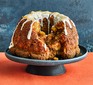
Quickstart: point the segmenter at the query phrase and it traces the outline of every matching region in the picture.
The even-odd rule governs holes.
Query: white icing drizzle
[[[37,20],[37,21],[41,20],[40,24],[43,28],[43,18],[46,18],[48,21],[48,34],[49,32],[50,20],[48,19],[50,14],[52,13],[47,11],[43,12],[39,11],[36,12],[32,11],[31,13],[24,16],[23,18],[25,18],[29,20],[33,20],[31,21]]]
[[[19,21],[13,33],[11,40],[9,47],[10,48],[12,48],[14,45],[13,40],[14,34],[19,24],[23,19],[21,19],[20,22]]]
[[[72,27],[72,25],[71,25],[69,17],[66,16],[57,12],[55,12],[50,15],[52,16],[53,14],[54,18],[54,24],[58,23],[56,22],[62,21],[64,24],[64,32],[66,36],[67,34],[66,23],[66,21],[71,29]]]
[[[46,44],[43,45],[43,46],[45,49],[46,51],[47,47]]]
[[[39,19],[41,20],[40,24],[42,28],[43,26],[43,20]]]
[[[38,42],[39,40],[42,44],[42,48],[43,46],[46,52],[47,49],[47,45],[43,42],[41,41],[43,40],[38,39]]]
[[[11,41],[10,44],[9,48],[12,48],[14,45],[13,41]]]
[[[65,26],[64,31],[65,35],[67,35],[67,33],[68,35],[67,30]]]
[[[31,38],[32,28],[34,22],[38,21],[38,23],[40,19],[41,20],[40,24],[43,28],[43,18],[46,18],[48,21],[48,32],[49,34],[50,23],[49,16],[52,16],[53,14],[54,18],[54,26],[57,22],[62,21],[63,21],[64,25],[64,31],[66,36],[67,34],[66,23],[66,21],[71,29],[72,27],[72,25],[71,25],[69,17],[66,16],[57,12],[52,12],[46,11],[42,12],[44,11],[35,11],[37,12],[32,11],[32,12],[24,16],[22,20],[21,18],[21,20],[16,27],[16,28],[13,33],[13,35],[11,39],[11,42],[9,48],[13,47],[14,46],[13,39],[14,34],[19,24],[23,19],[27,19],[22,25],[21,29],[19,30],[22,30],[24,26],[27,22],[31,20],[32,22],[30,26],[30,29],[27,36],[27,39],[30,39]],[[71,19],[71,21],[74,27],[76,25],[74,23]],[[46,49],[46,45],[44,45],[45,50]]]
[[[9,48],[10,48],[14,46],[13,40],[14,34],[19,24],[23,19],[27,19],[22,25],[21,29],[19,30],[22,30],[24,26],[28,21],[32,21],[31,25],[30,26],[30,30],[28,32],[27,39],[29,40],[31,37],[32,29],[34,28],[32,28],[34,23],[36,22],[40,22],[38,21],[41,20],[40,24],[43,28],[43,20],[45,17],[48,21],[48,34],[49,32],[50,24],[49,15],[51,17],[53,14],[54,18],[54,26],[57,22],[62,21],[64,24],[64,31],[65,35],[69,34],[67,33],[66,24],[67,22],[69,26],[71,29],[72,27],[71,23],[72,23],[74,27],[75,25],[73,21],[69,19],[70,18],[66,16],[57,12],[52,12],[46,11],[42,12],[44,11],[35,11],[37,12],[32,11],[32,12],[24,16],[20,21],[16,27],[16,28],[13,33],[13,36],[12,36]],[[46,50],[47,47],[45,43],[43,46],[44,46],[45,50]],[[70,21],[71,21],[71,22],[70,22]]]
[[[30,26],[30,30],[28,32],[27,39],[30,39],[31,37],[33,26],[34,23],[39,21],[36,20],[32,22]]]
[[[71,29],[72,28],[71,23],[70,25],[69,20],[63,20],[64,26],[64,32],[66,36],[68,33],[66,27],[66,21],[69,25]]]
[[[20,30],[22,30],[25,24],[29,21],[31,20],[26,20],[22,25]]]
[[[49,16],[52,16],[53,14],[54,18],[54,26],[57,22],[62,21],[63,21],[64,25],[64,31],[66,36],[67,34],[66,25],[66,21],[71,29],[72,27],[72,26],[70,22],[70,21],[69,17],[66,16],[57,12],[51,12],[47,11],[41,12],[43,11],[38,11],[36,12],[32,11],[31,13],[24,16],[23,18],[27,18],[25,19],[30,20],[35,21],[33,20],[37,21],[36,20],[38,21],[41,20],[40,24],[43,28],[43,18],[46,18],[48,21],[48,32],[49,34],[50,23]],[[75,25],[72,20],[71,21],[73,23],[74,27]],[[29,34],[31,34],[30,32],[28,35],[31,36]],[[30,29],[30,31],[31,31],[31,30]]]
[[[71,20],[72,23],[74,27],[76,27],[73,21]]]
[[[72,28],[72,26],[68,18],[66,21],[69,25],[70,28]]]
[[[64,31],[65,35],[67,35],[66,24],[66,20],[63,20],[64,26]]]
[[[32,22],[30,28],[29,33],[28,31],[27,39],[30,39],[32,31],[32,27],[34,22]]]

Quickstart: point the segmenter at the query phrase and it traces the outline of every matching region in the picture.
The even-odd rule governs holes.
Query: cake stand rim
[[[82,55],[82,56],[75,57],[70,59],[58,60],[44,60],[30,59],[21,57],[12,55],[13,54],[9,53],[9,49],[8,48],[5,52],[6,57],[11,60],[17,62],[26,64],[30,65],[43,66],[51,66],[55,65],[66,64],[73,63],[79,61],[83,59],[87,56],[88,52],[86,48],[80,45],[79,45]]]

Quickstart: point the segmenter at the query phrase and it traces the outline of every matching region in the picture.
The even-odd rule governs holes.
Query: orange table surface
[[[22,64],[20,63],[14,62],[6,58],[5,54],[2,51],[0,54],[0,85],[93,85],[93,52],[88,53],[87,57],[84,59],[78,62],[69,64],[65,64],[66,72],[65,74],[54,76],[42,76],[30,74],[25,72],[25,69],[27,65],[26,64]]]

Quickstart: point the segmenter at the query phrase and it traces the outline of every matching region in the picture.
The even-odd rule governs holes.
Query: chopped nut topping
[[[54,60],[60,60],[56,57],[54,57]]]
[[[58,30],[54,27],[52,27],[51,30],[55,32]]]
[[[38,33],[43,36],[44,34],[45,36],[45,32],[41,31]]]

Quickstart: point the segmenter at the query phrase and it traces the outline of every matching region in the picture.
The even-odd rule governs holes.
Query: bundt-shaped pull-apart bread
[[[23,18],[19,21],[13,34],[9,48],[9,50],[12,54],[23,57],[28,57],[36,59],[46,60],[51,59],[58,59],[58,57],[62,57],[64,59],[69,58],[73,58],[74,56],[78,56],[80,54],[80,50],[78,45],[79,43],[79,37],[77,32],[76,27],[72,20],[68,17],[64,15],[57,12],[41,11],[35,11],[37,12],[32,11],[32,12],[22,17]]]

